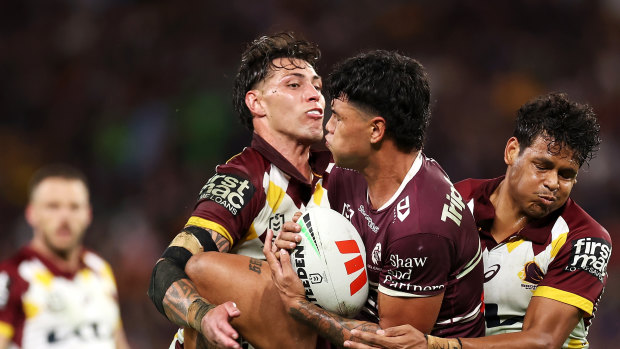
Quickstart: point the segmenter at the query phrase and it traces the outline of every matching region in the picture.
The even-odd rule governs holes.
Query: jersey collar
[[[496,178],[488,180],[476,189],[473,194],[474,204],[474,217],[478,226],[484,233],[489,234],[493,221],[495,217],[495,209],[490,200],[490,196],[504,179],[505,175]],[[551,235],[553,224],[561,214],[571,199],[569,199],[562,207],[541,219],[529,222],[522,230],[511,235],[508,239],[517,235],[525,239],[538,244],[546,243]]]
[[[256,133],[253,133],[251,147],[259,152],[264,157],[288,175],[294,178],[301,183],[311,184],[286,158],[260,136]],[[331,160],[331,152],[324,150],[315,150],[311,148],[310,152],[309,163],[313,172],[313,177],[316,179],[321,178]]]

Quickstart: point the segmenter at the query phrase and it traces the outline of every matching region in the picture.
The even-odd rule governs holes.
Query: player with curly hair
[[[366,341],[369,345],[348,341],[344,346],[352,348],[445,348],[529,348],[588,348],[587,333],[607,280],[606,267],[611,255],[612,245],[609,233],[569,197],[576,182],[579,169],[592,158],[600,143],[598,121],[591,107],[569,100],[565,94],[552,93],[535,99],[522,106],[518,111],[515,130],[505,147],[504,158],[507,168],[505,175],[494,179],[476,180],[468,179],[455,185],[474,214],[484,248],[486,337],[478,338],[444,339],[425,335],[409,325],[385,329],[377,334],[354,331],[354,339]]]
[[[267,313],[259,314],[261,321],[254,321],[246,303],[241,302],[233,303],[235,290],[249,296],[249,302],[261,302],[250,289],[244,290],[228,286],[220,297],[203,289],[201,294],[184,271],[187,261],[195,254],[205,251],[228,252],[246,256],[244,270],[250,273],[246,280],[260,276],[263,243],[267,229],[279,230],[282,224],[308,205],[328,206],[327,200],[322,200],[321,177],[332,158],[327,151],[312,151],[311,145],[322,140],[325,100],[321,92],[322,82],[315,68],[321,53],[316,44],[295,37],[290,32],[259,37],[250,44],[242,55],[239,70],[234,83],[233,104],[244,125],[254,132],[251,146],[216,168],[216,173],[209,179],[200,192],[193,213],[182,230],[170,244],[154,267],[148,293],[158,310],[171,321],[186,329],[179,332],[172,346],[191,348],[195,345],[202,347],[208,344],[237,348],[238,333],[229,323],[234,319],[236,327],[246,338],[266,347],[270,341],[278,340],[277,335],[288,336],[280,341],[286,346],[286,338],[307,337],[316,338],[316,334],[301,326],[290,325],[285,333],[281,331],[268,338],[260,334],[281,326],[277,318],[270,318]],[[244,324],[252,322],[251,331],[246,331]],[[208,269],[202,269],[199,274],[204,275]],[[196,330],[203,335],[196,337]]]

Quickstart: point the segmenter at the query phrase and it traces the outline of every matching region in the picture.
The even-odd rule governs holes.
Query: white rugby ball
[[[307,299],[327,310],[345,317],[354,317],[361,309],[368,297],[368,281],[366,267],[366,251],[360,235],[350,221],[339,213],[328,208],[314,207],[307,210],[297,222],[301,227],[302,240],[291,253],[291,261],[294,269],[304,285]]]

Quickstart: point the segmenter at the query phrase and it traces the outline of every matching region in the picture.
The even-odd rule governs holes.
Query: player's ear
[[[262,104],[261,95],[261,91],[253,89],[247,92],[245,96],[245,102],[252,115],[262,117],[266,115],[266,112]]]
[[[31,204],[28,204],[26,207],[24,214],[27,222],[28,222],[29,225],[33,226],[36,220],[33,208]]]
[[[511,165],[515,162],[518,157],[520,153],[520,145],[516,137],[511,137],[508,141],[505,148],[504,156],[504,160],[506,164],[507,165]]]
[[[371,133],[370,140],[372,144],[378,143],[384,138],[385,134],[385,126],[386,128],[385,120],[383,117],[379,116],[374,116],[370,121]]]

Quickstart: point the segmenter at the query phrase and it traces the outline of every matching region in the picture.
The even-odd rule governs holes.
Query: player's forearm
[[[315,329],[320,335],[337,345],[342,346],[345,340],[350,339],[350,331],[353,329],[370,332],[375,332],[380,328],[378,324],[352,319],[342,317],[324,310],[308,301],[306,299],[297,301],[291,306],[288,309],[289,314],[297,320]]]
[[[521,332],[509,333],[477,338],[461,338],[462,349],[491,349],[495,348],[510,349],[533,348],[531,349],[556,348],[561,347],[561,343],[559,345],[554,345],[552,335],[541,333],[530,333],[526,330]]]
[[[200,321],[205,312],[196,310],[197,305],[192,306],[196,301],[200,301],[208,306],[211,306],[199,294],[194,284],[188,279],[181,279],[176,281],[170,286],[165,295],[163,301],[163,308],[168,319],[174,323],[182,327],[188,326],[200,331]]]

